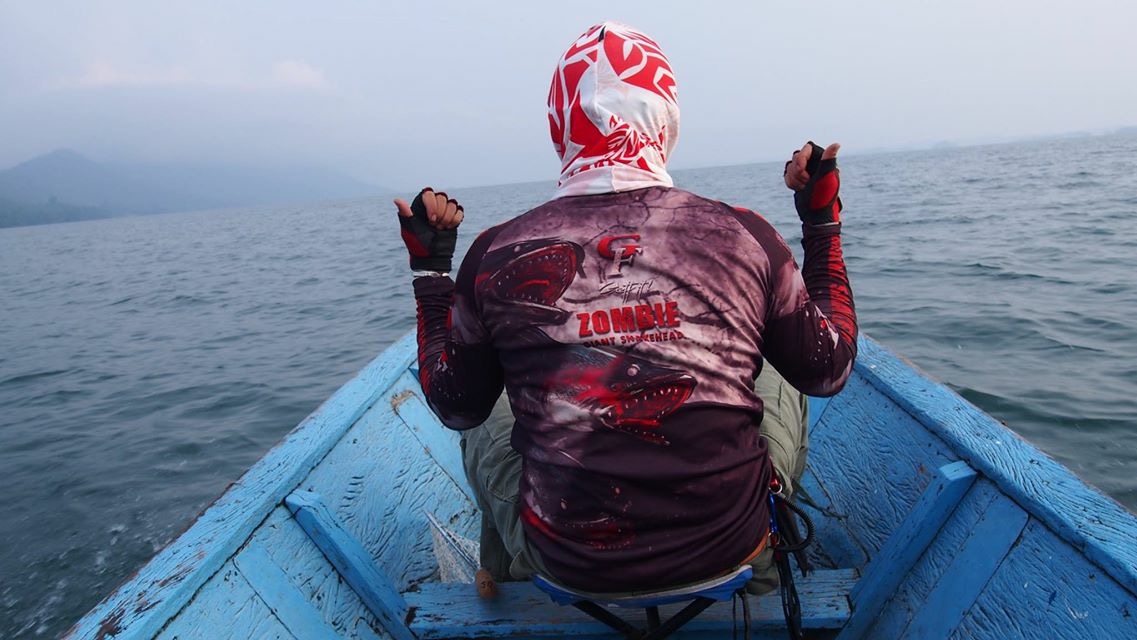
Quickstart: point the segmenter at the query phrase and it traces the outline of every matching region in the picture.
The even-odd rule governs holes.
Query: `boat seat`
[[[498,597],[489,600],[480,598],[474,585],[463,583],[423,583],[414,591],[402,594],[408,605],[409,629],[419,639],[510,637],[584,637],[607,638],[617,637],[609,626],[574,608],[555,604],[548,594],[529,581],[498,583]],[[807,630],[835,631],[843,627],[850,614],[849,592],[858,579],[855,569],[814,570],[808,577],[795,580],[802,605],[803,627]],[[741,622],[728,601],[713,603],[696,618],[685,624],[679,633],[684,637],[727,637]],[[752,631],[755,638],[785,639],[785,621],[778,592],[750,598]],[[681,603],[659,606],[661,617],[672,617],[684,607]],[[646,616],[634,621],[647,627]]]
[[[317,494],[299,489],[285,498],[285,505],[303,530],[389,634],[397,640],[422,640],[433,638],[546,637],[581,637],[612,638],[612,628],[575,608],[559,605],[532,582],[500,582],[497,598],[481,599],[472,583],[421,582],[412,591],[401,591]],[[804,630],[841,630],[850,616],[850,593],[859,576],[855,569],[813,570],[808,577],[795,580],[801,603]],[[778,592],[751,598],[751,628],[756,638],[785,638],[785,622]],[[729,602],[713,602],[698,617],[683,625],[682,637],[723,637],[735,628],[736,617]],[[660,615],[670,618],[683,607],[679,603],[659,606]]]

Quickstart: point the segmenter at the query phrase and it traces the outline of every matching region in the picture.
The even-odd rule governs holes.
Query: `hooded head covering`
[[[625,191],[652,186],[672,186],[673,182],[666,170],[666,163],[675,145],[679,130],[679,115],[674,74],[660,47],[644,34],[620,23],[604,22],[588,29],[564,54],[553,77],[548,99],[550,130],[554,146],[562,161],[562,170],[555,197]]]

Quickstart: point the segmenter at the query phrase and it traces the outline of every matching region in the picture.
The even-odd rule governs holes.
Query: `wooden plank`
[[[892,593],[898,583],[928,546],[975,480],[976,474],[966,463],[959,461],[939,467],[935,476],[907,517],[893,533],[877,555],[865,570],[862,577],[850,595],[859,608],[870,605],[879,595]]]
[[[461,454],[459,433],[444,426],[422,398],[418,380],[406,372],[399,380],[395,387],[401,389],[392,402],[394,411],[421,445],[423,449],[467,497],[471,502],[476,503],[476,498],[467,480]]]
[[[499,583],[499,597],[493,600],[484,600],[478,597],[473,585],[428,583],[417,592],[405,594],[414,616],[410,627],[419,638],[520,637],[613,636],[610,629],[574,608],[554,604],[547,595],[530,583]],[[850,614],[847,595],[856,578],[855,570],[817,571],[795,581],[802,601],[803,623],[807,629],[838,629]],[[684,627],[680,637],[720,637],[731,629],[734,621],[731,602],[722,602],[714,605]],[[784,621],[779,594],[751,597],[752,623],[755,629],[777,631],[779,637],[784,637]],[[634,623],[642,623],[643,611],[635,609],[617,609],[618,613]],[[684,605],[680,604],[660,608],[664,617],[672,614]]]
[[[301,528],[286,508],[279,506],[251,538],[249,545],[255,544],[263,548],[273,563],[280,567],[290,585],[317,610],[322,620],[342,638],[356,640],[376,640],[382,628],[380,623]]]
[[[179,537],[159,553],[130,580],[101,602],[71,628],[65,637],[74,639],[119,638],[151,638],[192,598],[194,593],[231,557],[264,518],[327,453],[359,417],[389,387],[414,359],[417,347],[413,335],[407,335],[373,361],[290,433],[234,484]]]
[[[193,598],[191,604],[165,627],[154,635],[160,640],[247,640],[251,638],[270,640],[294,640],[293,636],[275,616],[233,564],[229,562],[224,565]],[[133,630],[126,630],[126,636],[112,628],[105,628],[100,640],[114,638],[135,637]]]
[[[995,485],[979,477],[975,482],[925,551],[904,577],[873,622],[865,637],[901,637],[913,618],[925,607],[926,600],[945,575],[976,525],[996,500],[1005,498]]]
[[[807,512],[815,525],[815,541],[807,549],[807,555],[815,567],[831,569],[859,567],[866,566],[870,555],[858,544],[847,526],[849,516],[835,504],[813,466],[807,466],[794,495],[795,503]]]
[[[990,482],[979,479],[965,495],[923,554],[911,568],[872,622],[872,627],[862,636],[868,638],[900,638],[907,626],[923,607],[929,595],[946,573],[975,525],[1002,493]]]
[[[400,386],[394,385],[385,401],[376,403],[300,485],[304,488],[319,493],[348,532],[359,541],[400,590],[409,589],[422,582],[436,579],[438,564],[434,556],[426,513],[432,513],[449,529],[462,536],[477,539],[480,531],[480,518],[475,506],[439,466],[395,414],[392,405],[398,401]]]
[[[249,584],[288,631],[297,638],[319,640],[340,640],[340,635],[325,622],[320,612],[294,587],[286,574],[269,556],[266,550],[260,543],[252,542],[234,557],[234,564]]]
[[[963,462],[954,462],[939,468],[935,477],[907,517],[895,531],[866,569],[861,579],[854,587],[850,595],[855,605],[855,613],[838,638],[846,639],[861,637],[877,618],[885,602],[895,591],[917,560],[924,552],[976,478],[975,472]]]
[[[930,482],[938,468],[959,458],[941,441],[862,377],[853,376],[839,395],[832,398],[821,420],[810,435],[809,465],[824,482],[834,511],[848,515],[845,524],[856,542],[870,557],[876,554],[891,533],[905,518]]]
[[[972,605],[1006,555],[1017,541],[1027,522],[1029,516],[1012,501],[1002,496],[998,496],[974,527],[971,533],[902,636],[914,638],[945,638],[957,627],[963,615]]]
[[[1100,566],[1114,579],[1133,593],[1137,592],[1137,518],[1114,500],[1087,485],[1069,470],[942,385],[934,381],[870,339],[862,336],[856,370],[858,374],[918,420],[947,444],[958,458],[966,461],[976,470],[993,481],[999,488],[1063,539]]]
[[[295,491],[285,499],[285,504],[303,529],[383,625],[387,632],[398,640],[416,640],[406,627],[407,605],[389,577],[376,567],[371,557],[358,541],[350,535],[317,494],[307,491]]]
[[[1037,520],[1032,519],[1023,532],[1020,543],[1011,551],[951,636],[955,639],[994,640],[1021,638],[1137,638],[1137,611],[1132,594]]]

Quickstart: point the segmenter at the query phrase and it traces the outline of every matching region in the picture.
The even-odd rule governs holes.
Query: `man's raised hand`
[[[839,196],[840,179],[836,159],[841,144],[834,143],[823,149],[812,142],[808,142],[799,150],[795,151],[790,160],[785,164],[784,179],[787,187],[794,191],[795,207],[802,222],[811,225],[823,225],[839,222],[842,206]]]
[[[450,272],[452,267],[452,259],[457,239],[457,229],[464,217],[463,207],[443,192],[435,192],[427,186],[409,204],[399,197],[393,201],[397,209],[402,238],[410,255],[410,267],[416,271]]]

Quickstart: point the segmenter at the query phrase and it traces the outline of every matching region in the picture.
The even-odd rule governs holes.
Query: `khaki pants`
[[[520,518],[518,503],[521,457],[509,446],[513,418],[507,399],[502,395],[486,424],[463,433],[462,443],[463,457],[467,477],[478,499],[478,506],[482,511],[481,562],[498,580],[525,579],[544,570],[539,555],[526,541]],[[805,469],[808,446],[806,397],[788,384],[767,362],[755,383],[755,391],[764,402],[764,415],[761,430],[768,443],[771,461],[783,484],[787,497],[792,494]],[[772,552],[767,548],[753,560],[754,577],[748,585],[748,592],[760,594],[774,589],[778,583],[776,571],[772,565]]]

